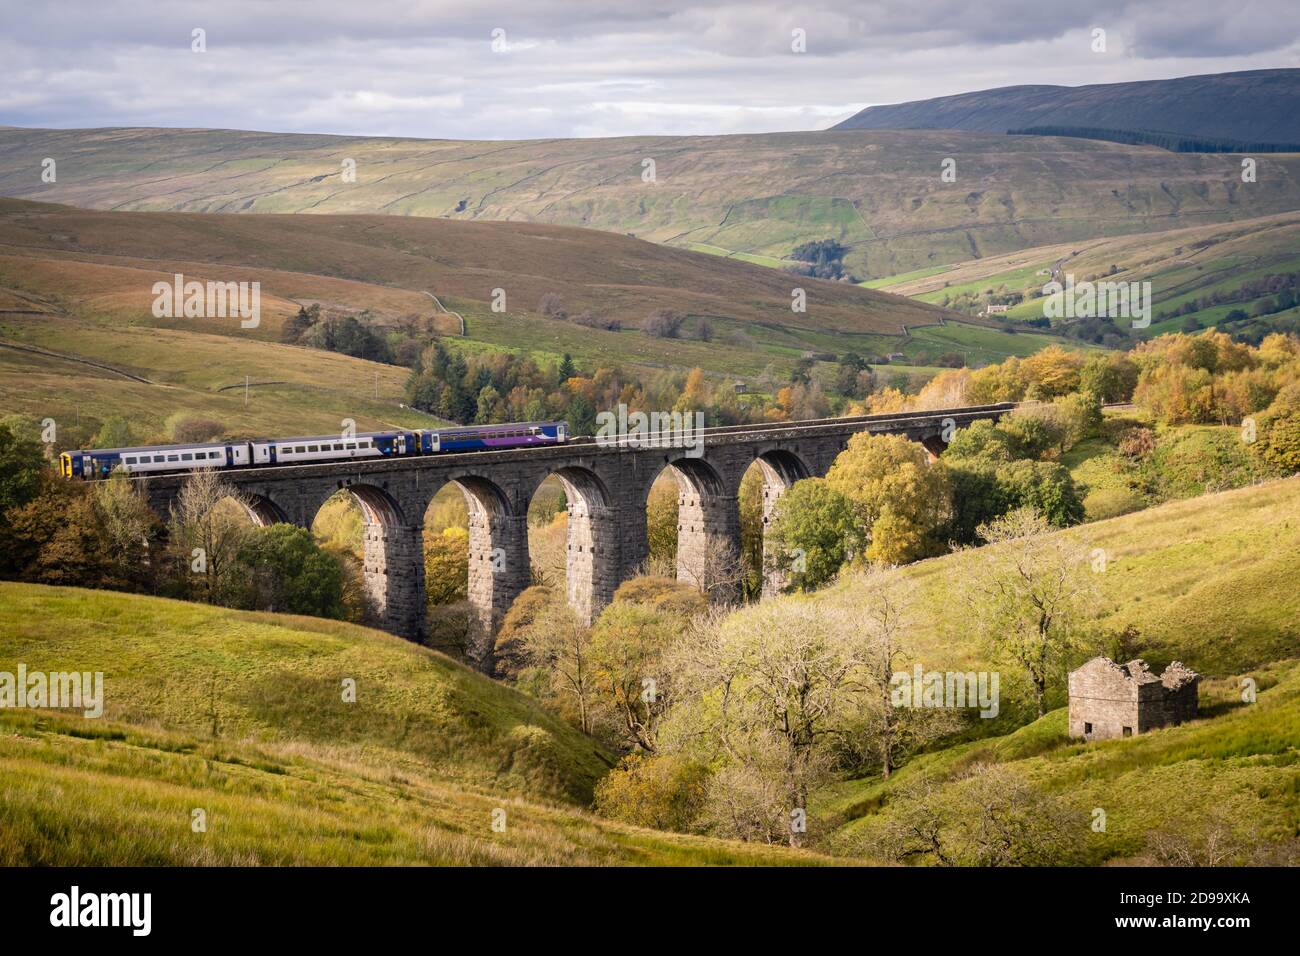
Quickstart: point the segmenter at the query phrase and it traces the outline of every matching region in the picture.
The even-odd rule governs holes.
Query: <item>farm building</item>
[[[1069,735],[1073,738],[1096,740],[1131,736],[1161,727],[1176,725],[1197,716],[1199,675],[1179,662],[1172,662],[1160,676],[1155,675],[1141,659],[1120,665],[1104,657],[1096,657],[1069,674]]]

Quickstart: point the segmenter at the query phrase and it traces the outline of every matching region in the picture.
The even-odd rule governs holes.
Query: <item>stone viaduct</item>
[[[379,627],[417,641],[426,635],[426,605],[422,540],[424,515],[434,495],[450,481],[463,493],[469,510],[469,600],[474,610],[476,638],[470,655],[480,667],[491,670],[492,637],[502,616],[530,580],[527,521],[529,502],[542,480],[554,474],[563,485],[568,502],[567,599],[581,618],[589,622],[610,599],[621,582],[636,575],[648,557],[646,502],[652,483],[667,468],[679,487],[677,576],[721,597],[736,581],[726,570],[738,566],[740,534],[738,492],[743,473],[757,460],[764,476],[764,525],[778,497],[798,479],[824,475],[854,433],[898,433],[923,444],[932,455],[939,455],[952,431],[980,419],[996,419],[1013,409],[1011,403],[946,410],[705,429],[702,442],[693,449],[631,446],[581,438],[556,446],[396,459],[227,470],[222,476],[246,498],[252,519],[259,524],[287,522],[309,529],[323,503],[343,489],[355,496],[364,514],[364,578]],[[142,478],[151,507],[166,519],[185,479],[180,475]],[[768,580],[764,593],[777,590],[782,582]]]

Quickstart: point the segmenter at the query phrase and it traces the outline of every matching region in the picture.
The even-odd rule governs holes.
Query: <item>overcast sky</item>
[[[0,0],[0,125],[59,127],[172,126],[486,139],[822,129],[864,107],[1013,84],[1083,84],[1300,65],[1300,20],[1293,0],[882,0],[659,2],[655,0],[405,0],[222,0],[218,3]],[[1106,30],[1106,53],[1093,52],[1093,29]],[[195,29],[205,30],[206,52],[193,52]],[[804,31],[807,52],[792,51],[795,30]]]

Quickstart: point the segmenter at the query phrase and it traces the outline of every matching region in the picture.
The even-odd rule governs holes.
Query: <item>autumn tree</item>
[[[700,620],[670,658],[679,704],[673,708],[660,736],[667,750],[705,763],[720,761],[718,772],[710,779],[705,817],[717,832],[744,839],[803,843],[809,794],[833,774],[835,736],[846,731],[862,699],[851,621],[846,612],[814,606],[802,599],[786,598],[753,606],[742,613]]]
[[[594,730],[593,696],[596,688],[591,659],[591,629],[581,623],[560,593],[548,587],[532,587],[523,592],[515,603],[523,602],[526,613],[507,616],[497,638],[497,649],[509,658],[519,676],[527,676],[526,668],[534,668],[535,688],[585,734]]]
[[[467,597],[469,556],[468,531],[463,527],[451,526],[436,534],[426,533],[424,544],[424,557],[426,592],[430,606],[448,605],[463,600]]]
[[[941,535],[951,516],[951,494],[945,470],[930,463],[924,448],[902,436],[860,433],[850,438],[846,450],[839,455],[826,476],[826,486],[853,501],[860,528],[869,541],[865,554],[868,559],[881,564],[902,564],[943,551]]]
[[[654,753],[657,749],[658,724],[672,701],[672,676],[664,663],[664,656],[690,624],[692,617],[707,610],[707,602],[695,588],[667,579],[640,578],[624,583],[615,594],[612,602],[603,610],[592,630],[589,654],[595,687],[594,706],[606,712],[617,731],[620,746]]]
[[[854,655],[860,665],[854,675],[864,690],[864,704],[857,719],[861,722],[841,743],[851,757],[874,757],[883,778],[888,778],[903,754],[959,728],[960,714],[948,707],[931,708],[899,707],[894,703],[895,675],[906,661],[915,660],[916,592],[913,582],[896,570],[869,566],[856,575],[850,588],[856,618]]]
[[[1300,470],[1300,382],[1286,386],[1269,407],[1255,420],[1255,440],[1250,444],[1251,452],[1286,475]]]
[[[928,862],[941,866],[1035,866],[1079,863],[1089,818],[1065,799],[1040,789],[1011,767],[980,763],[946,785],[926,776],[899,790],[887,812],[865,829],[864,847],[896,862]]]

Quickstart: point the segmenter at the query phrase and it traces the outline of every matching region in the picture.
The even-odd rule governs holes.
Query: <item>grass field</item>
[[[5,710],[0,718],[0,865],[634,864],[807,864],[827,861],[813,854],[638,830],[597,819],[583,810],[610,757],[526,697],[432,652],[379,632],[317,619],[246,613],[133,595],[4,583],[0,585],[0,669],[104,671],[104,718],[90,720],[66,711]],[[342,681],[356,680],[356,703],[342,701]],[[191,827],[196,808],[206,814],[206,833]],[[495,811],[504,811],[504,830],[493,830]]]

